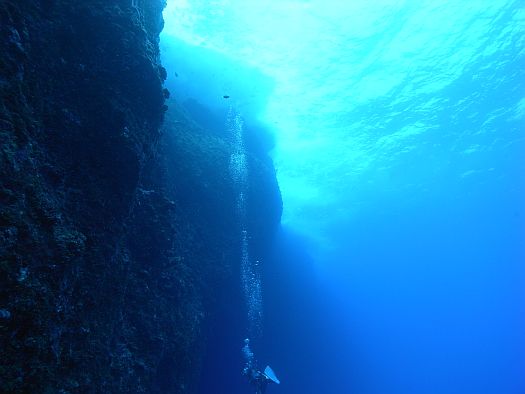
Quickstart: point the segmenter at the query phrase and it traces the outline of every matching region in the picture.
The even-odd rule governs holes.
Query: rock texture
[[[163,0],[0,0],[0,235],[0,393],[193,393],[209,317],[221,310],[221,303],[232,302],[232,307],[243,307],[235,289],[224,296],[224,289],[238,286],[238,227],[234,213],[234,196],[227,172],[231,148],[227,140],[210,134],[174,109],[162,133],[166,91],[161,87],[167,73],[159,63],[158,35],[162,28]],[[261,256],[280,218],[281,204],[272,164],[263,153],[253,151],[249,159],[253,174],[249,204],[259,208],[250,212],[254,255]]]

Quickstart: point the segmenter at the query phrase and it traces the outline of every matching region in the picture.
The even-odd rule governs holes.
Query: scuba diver
[[[265,394],[267,385],[272,382],[280,385],[280,382],[271,368],[268,365],[262,373],[257,367],[254,359],[254,355],[249,346],[250,342],[248,338],[244,340],[244,346],[242,349],[246,364],[243,370],[243,375],[245,375],[250,383],[255,389],[255,394]]]

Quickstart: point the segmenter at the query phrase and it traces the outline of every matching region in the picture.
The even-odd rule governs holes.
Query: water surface
[[[172,76],[168,82],[175,96],[197,98],[210,107],[224,110],[232,102],[248,122],[261,122],[276,135],[274,158],[284,203],[283,224],[286,228],[265,284],[267,322],[266,352],[284,383],[267,391],[287,393],[453,393],[522,394],[525,390],[525,158],[525,5],[520,0],[432,1],[332,1],[171,0],[165,13],[166,27],[162,40],[164,59]],[[303,241],[290,242],[291,232],[299,235]],[[304,299],[316,306],[303,308]],[[322,293],[322,307],[314,301]],[[226,104],[223,94],[232,95]]]

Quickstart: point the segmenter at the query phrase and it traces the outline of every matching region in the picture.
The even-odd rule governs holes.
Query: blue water
[[[248,123],[262,125],[275,136],[274,159],[284,204],[283,227],[263,276],[264,335],[253,343],[259,358],[270,363],[283,383],[268,389],[268,393],[401,394],[525,394],[525,3],[518,0],[413,0],[339,1],[171,0],[165,12],[166,26],[162,39],[163,61],[171,74],[167,84],[179,102],[191,98],[224,114],[232,104]],[[205,384],[207,392],[250,392],[237,374],[241,361],[229,358],[218,371],[229,379]]]

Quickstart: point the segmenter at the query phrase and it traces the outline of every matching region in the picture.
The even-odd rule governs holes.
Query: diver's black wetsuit
[[[248,372],[248,378],[251,384],[255,387],[255,394],[265,394],[269,379],[262,373],[261,372],[256,370],[253,370]]]
[[[270,379],[266,374],[266,369],[265,373],[261,372],[257,367],[253,352],[251,350],[249,344],[250,343],[249,339],[245,339],[245,344],[242,350],[246,363],[244,368],[243,373],[247,378],[249,382],[255,389],[255,394],[265,394],[268,383],[273,381],[279,384],[279,382],[271,370],[270,366],[266,367],[269,369],[276,380]]]

